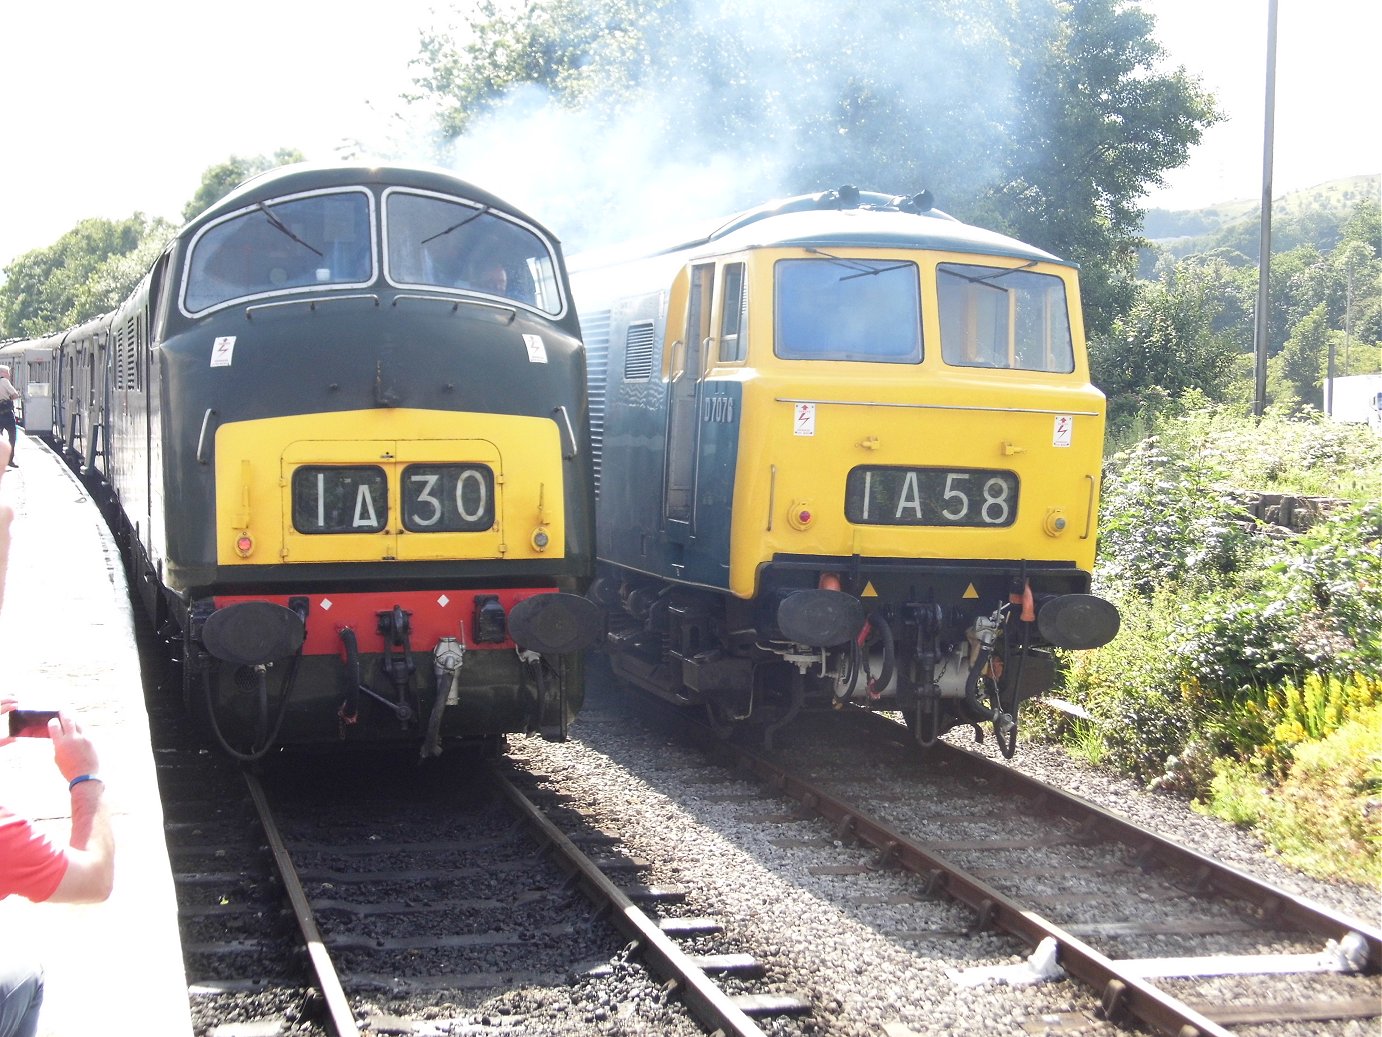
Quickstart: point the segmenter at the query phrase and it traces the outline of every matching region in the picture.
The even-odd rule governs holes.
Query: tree
[[[114,308],[135,287],[175,229],[166,220],[149,220],[138,213],[128,219],[117,221],[93,218],[84,220],[50,246],[25,253],[4,269],[5,279],[0,288],[0,334],[7,336],[39,336],[76,324]]]
[[[1329,335],[1326,319],[1326,305],[1320,304],[1295,325],[1290,336],[1277,356],[1270,360],[1268,366],[1269,393],[1272,404],[1289,407],[1304,404],[1319,410],[1323,410],[1322,382]]]
[[[280,148],[271,156],[258,155],[252,158],[244,158],[233,155],[225,162],[208,168],[203,174],[202,183],[184,208],[182,214],[184,221],[189,221],[211,206],[251,176],[279,166],[304,161],[304,155],[296,149]]]
[[[1231,335],[1213,331],[1223,303],[1212,290],[1213,283],[1192,277],[1169,276],[1157,283],[1139,283],[1135,300],[1127,315],[1116,323],[1112,334],[1091,344],[1092,379],[1108,395],[1110,416],[1117,422],[1125,419],[1149,404],[1157,405],[1195,388],[1211,401],[1222,400],[1231,380],[1238,350]]]
[[[882,0],[868,5],[812,4],[741,5],[727,0],[482,0],[477,18],[458,44],[441,32],[424,38],[418,99],[435,106],[441,136],[462,146],[495,129],[476,149],[515,148],[507,168],[549,176],[541,195],[575,202],[561,227],[582,248],[647,232],[650,212],[676,210],[683,218],[702,199],[719,216],[778,195],[851,184],[909,194],[929,186],[945,211],[1017,236],[1083,264],[1090,325],[1097,333],[1130,303],[1142,193],[1185,159],[1204,128],[1218,119],[1211,98],[1183,71],[1163,72],[1151,18],[1125,0]],[[543,133],[528,132],[518,100],[524,87],[542,89]],[[563,157],[553,114],[580,120]],[[546,141],[555,159],[533,169],[532,140]]]
[[[1347,235],[1327,259],[1332,278],[1333,291],[1330,298],[1331,326],[1343,330],[1343,354],[1339,359],[1339,374],[1352,373],[1354,345],[1382,344],[1382,258],[1378,257],[1375,244]],[[1366,359],[1363,373],[1377,369],[1378,357],[1376,347],[1368,358],[1364,349],[1358,349],[1359,359]]]
[[[1203,129],[1220,120],[1211,99],[1183,69],[1167,74],[1155,70],[1163,51],[1152,36],[1154,20],[1141,9],[1112,0],[1079,0],[1059,8],[1040,0],[1026,0],[1011,6],[1012,20],[1003,35],[1017,42],[1018,78],[1009,146],[1003,149],[1003,178],[985,190],[980,220],[1082,263],[1082,281],[1092,335],[1102,335],[1131,304],[1143,215],[1139,200],[1148,187],[1162,185],[1164,173],[1184,163]]]

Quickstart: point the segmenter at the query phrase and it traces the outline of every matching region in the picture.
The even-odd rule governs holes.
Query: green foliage
[[[1109,755],[1109,747],[1100,727],[1096,721],[1076,720],[1071,725],[1065,743],[1073,755],[1096,767],[1106,761]]]
[[[1170,400],[1194,389],[1213,399],[1220,399],[1229,385],[1238,346],[1231,334],[1216,330],[1226,307],[1225,298],[1213,290],[1213,280],[1194,276],[1185,276],[1169,273],[1158,284],[1138,284],[1133,304],[1125,316],[1116,321],[1110,335],[1093,341],[1090,351],[1091,376],[1109,398],[1110,417],[1115,423],[1124,422],[1146,405],[1149,391],[1155,390]]]
[[[1091,327],[1105,328],[1130,300],[1144,189],[1184,162],[1203,129],[1219,119],[1211,99],[1183,70],[1164,71],[1150,16],[1121,0],[886,0],[872,5],[781,5],[776,18],[726,1],[696,4],[678,0],[482,0],[467,31],[430,33],[423,41],[418,99],[434,105],[443,136],[458,139],[525,85],[545,89],[554,106],[582,112],[592,138],[629,143],[671,165],[689,154],[743,156],[716,173],[740,173],[716,215],[770,196],[845,185],[912,192],[929,186],[948,211],[1028,240],[1081,263]],[[619,222],[628,199],[605,183],[575,233],[590,236]],[[626,115],[637,125],[633,133],[614,132]],[[579,185],[564,189],[585,198]]]
[[[1119,637],[1099,650],[1067,654],[1063,695],[1083,707],[1092,718],[1056,730],[1074,756],[1102,761],[1159,788],[1203,796],[1206,811],[1256,829],[1301,868],[1382,882],[1379,794],[1382,790],[1382,490],[1382,438],[1366,428],[1275,410],[1258,420],[1189,393],[1137,415],[1128,425],[1146,436],[1107,461],[1098,575],[1124,618]],[[1230,487],[1328,498],[1304,534],[1253,523]]]
[[[114,308],[138,283],[174,230],[166,221],[146,219],[141,213],[124,220],[86,219],[47,248],[33,250],[13,261],[4,271],[5,279],[0,288],[0,336],[38,336],[71,326]]]
[[[296,149],[280,148],[271,156],[261,155],[249,158],[232,155],[227,161],[208,168],[203,175],[202,182],[183,210],[182,216],[185,222],[191,220],[223,197],[251,176],[280,166],[304,161],[304,155]]]
[[[1380,214],[1377,174],[1343,178],[1313,190],[1293,192],[1272,201],[1272,241],[1274,253],[1286,252],[1306,243],[1326,253],[1345,240],[1372,242],[1375,250],[1382,242],[1382,235],[1375,227]],[[1257,198],[1186,211],[1148,210],[1143,232],[1176,259],[1218,250],[1241,253],[1244,265],[1256,269],[1260,239],[1260,208]]]
[[[1331,422],[1316,413],[1296,413],[1274,408],[1258,420],[1231,406],[1210,403],[1192,390],[1176,401],[1145,410],[1110,439],[1113,444],[1135,443],[1119,450],[1133,458],[1156,447],[1181,463],[1192,465],[1199,482],[1221,483],[1246,490],[1341,498],[1361,503],[1377,498],[1379,488],[1378,472],[1382,467],[1382,440],[1363,426]],[[1102,512],[1105,522],[1116,516],[1107,496]],[[1108,462],[1115,479],[1121,462],[1117,453]],[[1155,436],[1155,444],[1139,442]]]
[[[1091,713],[1092,721],[1073,725],[1065,742],[1087,759],[1097,756],[1121,771],[1147,779],[1160,773],[1167,757],[1180,750],[1190,720],[1176,688],[1174,668],[1164,650],[1176,604],[1174,592],[1158,592],[1149,597],[1112,588],[1107,591],[1123,613],[1120,633],[1109,645],[1087,652],[1067,653],[1064,695]]]
[[[1212,412],[1181,417],[1173,429],[1111,459],[1106,473],[1101,522],[1100,571],[1108,581],[1146,595],[1160,594],[1176,619],[1158,638],[1158,651],[1174,664],[1163,678],[1162,695],[1179,686],[1189,706],[1215,730],[1240,713],[1258,688],[1313,672],[1338,672],[1356,667],[1382,672],[1377,620],[1382,614],[1382,506],[1365,498],[1352,508],[1340,508],[1300,537],[1251,534],[1241,495],[1225,488],[1228,484],[1270,486],[1286,473],[1339,490],[1346,488],[1339,473],[1352,470],[1364,473],[1353,489],[1363,494],[1376,491],[1375,474],[1382,462],[1382,448],[1369,431],[1272,417],[1259,426]]]
[[[1233,572],[1251,545],[1241,523],[1241,497],[1220,483],[1220,473],[1202,458],[1178,452],[1153,436],[1129,451],[1114,456],[1106,467],[1101,508],[1100,545],[1100,571],[1111,583],[1127,585],[1145,593],[1162,584],[1176,582],[1190,575]]]
[[[1261,759],[1247,762],[1229,759],[1220,761],[1202,808],[1216,815],[1259,830],[1287,862],[1311,874],[1382,886],[1382,765],[1382,705],[1374,701],[1316,740],[1301,743],[1284,778],[1277,782],[1266,772]]]
[[[415,81],[422,94],[437,105],[440,131],[447,140],[462,137],[479,117],[495,111],[508,92],[524,84],[546,85],[563,104],[573,107],[602,97],[608,101],[628,95],[648,72],[649,42],[667,0],[555,0],[517,5],[496,0],[482,0],[466,13],[466,26],[423,33],[419,63],[424,70]]]
[[[1197,801],[1197,805],[1206,812],[1245,828],[1253,828],[1268,814],[1271,802],[1271,782],[1263,774],[1260,767],[1226,756],[1216,761],[1212,778],[1204,800]]]
[[[1322,198],[1297,194],[1284,199],[1282,207],[1296,227],[1313,229],[1305,235],[1275,234],[1269,279],[1266,336],[1268,402],[1286,410],[1307,406],[1323,410],[1323,379],[1382,370],[1382,218],[1375,177],[1356,179],[1362,187]],[[1202,321],[1186,320],[1185,311],[1155,297],[1155,286],[1145,286],[1136,304],[1107,339],[1093,339],[1090,365],[1096,382],[1108,393],[1115,437],[1121,437],[1138,412],[1175,402],[1183,386],[1196,385],[1215,401],[1254,399],[1255,375],[1251,361],[1256,349],[1254,316],[1259,289],[1255,242],[1209,237],[1162,251],[1155,267],[1158,283],[1167,295],[1189,292],[1203,300]],[[1197,370],[1193,358],[1236,352],[1250,354],[1248,366]]]
[[[1270,360],[1268,366],[1268,385],[1270,401],[1275,404],[1289,406],[1304,404],[1323,411],[1323,394],[1322,389],[1328,345],[1325,306],[1321,304],[1294,326],[1292,334],[1276,357]]]

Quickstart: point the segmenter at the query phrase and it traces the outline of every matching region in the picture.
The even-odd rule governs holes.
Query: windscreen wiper
[[[901,262],[886,266],[869,266],[867,262],[833,255],[815,247],[805,247],[806,252],[822,256],[854,272],[841,277],[840,281],[866,276],[872,276],[893,270],[908,268],[914,265],[910,262]]]
[[[998,279],[1020,271],[1028,269],[1036,265],[1038,261],[1034,260],[1017,267],[1000,269],[981,276],[968,276],[948,268],[942,268],[939,272],[974,284],[980,284]]]
[[[291,239],[309,250],[321,258],[323,253],[302,239],[270,211],[262,201],[256,206],[265,216],[271,225]]]
[[[452,225],[422,240],[419,244],[424,245],[435,239],[448,234],[462,227],[488,213],[491,208],[487,205],[483,205],[479,211]]]

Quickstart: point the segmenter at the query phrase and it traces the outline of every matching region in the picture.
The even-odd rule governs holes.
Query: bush
[[[1162,446],[1154,436],[1128,452],[1115,456],[1106,467],[1101,509],[1100,538],[1100,571],[1109,582],[1126,583],[1144,593],[1165,582],[1178,582],[1193,573],[1236,571],[1252,547],[1243,524],[1242,496],[1220,486],[1215,471],[1196,459],[1187,459]]]
[[[1055,731],[1083,757],[1101,756],[1126,773],[1146,778],[1171,768],[1161,784],[1191,790],[1206,788],[1213,756],[1247,759],[1257,754],[1274,766],[1289,762],[1290,750],[1276,737],[1289,687],[1331,687],[1329,680],[1382,677],[1382,507],[1375,500],[1340,507],[1304,535],[1255,533],[1230,485],[1260,478],[1259,489],[1281,489],[1270,481],[1290,473],[1297,481],[1290,491],[1347,483],[1342,473],[1358,470],[1360,484],[1380,449],[1374,437],[1361,441],[1355,430],[1274,415],[1264,419],[1234,418],[1221,408],[1181,406],[1173,422],[1164,413],[1152,420],[1159,433],[1107,461],[1097,580],[1123,613],[1123,632],[1109,647],[1068,655],[1063,694],[1088,710],[1093,722]]]
[[[1111,431],[1110,442],[1141,443],[1154,436],[1161,449],[1173,457],[1194,460],[1212,481],[1225,481],[1241,490],[1282,492],[1302,496],[1338,497],[1361,503],[1376,499],[1378,489],[1377,471],[1382,468],[1382,438],[1363,425],[1334,422],[1313,410],[1290,411],[1275,407],[1259,418],[1250,418],[1228,406],[1210,404],[1202,395],[1191,390],[1173,402],[1165,402],[1140,412],[1127,428]],[[1139,430],[1143,434],[1132,441],[1128,438]]]
[[[1382,674],[1382,639],[1379,633],[1382,599],[1382,507],[1374,504],[1328,518],[1305,535],[1267,542],[1257,564],[1212,591],[1185,602],[1170,645],[1184,673],[1194,676],[1203,687],[1233,703],[1257,688],[1303,679],[1309,673],[1341,676],[1356,671],[1373,675]]]
[[[1219,760],[1208,800],[1201,808],[1219,817],[1258,828],[1288,863],[1316,876],[1341,877],[1382,887],[1382,702],[1373,704],[1320,740],[1301,744],[1283,779],[1272,789],[1272,780],[1261,758],[1248,762]]]
[[[1066,655],[1064,695],[1090,713],[1093,721],[1077,724],[1063,736],[1085,758],[1099,757],[1122,772],[1146,779],[1161,773],[1167,758],[1180,752],[1190,724],[1176,690],[1172,658],[1164,651],[1175,592],[1164,589],[1147,599],[1137,593],[1108,592],[1123,613],[1119,636],[1102,648]]]
[[[1324,740],[1345,725],[1367,715],[1374,706],[1382,705],[1382,679],[1357,673],[1344,678],[1308,674],[1301,684],[1287,684],[1270,692],[1267,699],[1267,712],[1275,722],[1268,738],[1263,739],[1263,755],[1268,761],[1283,760],[1289,765],[1296,747],[1308,742]]]

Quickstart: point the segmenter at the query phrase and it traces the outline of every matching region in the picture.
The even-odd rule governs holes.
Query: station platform
[[[115,886],[109,901],[93,905],[34,904],[15,895],[0,901],[0,937],[7,949],[29,951],[45,968],[45,999],[39,1022],[39,1037],[90,1037],[97,1034],[191,1035],[192,1031],[173,887],[126,581],[115,545],[99,513],[72,471],[35,437],[21,436],[15,458],[20,466],[0,473],[0,501],[14,509],[10,556],[0,620],[0,662],[4,692],[25,708],[71,710],[96,745],[116,842]],[[54,842],[65,846],[70,826],[70,798],[47,739],[20,739],[0,748],[0,798],[10,810],[36,820]]]

